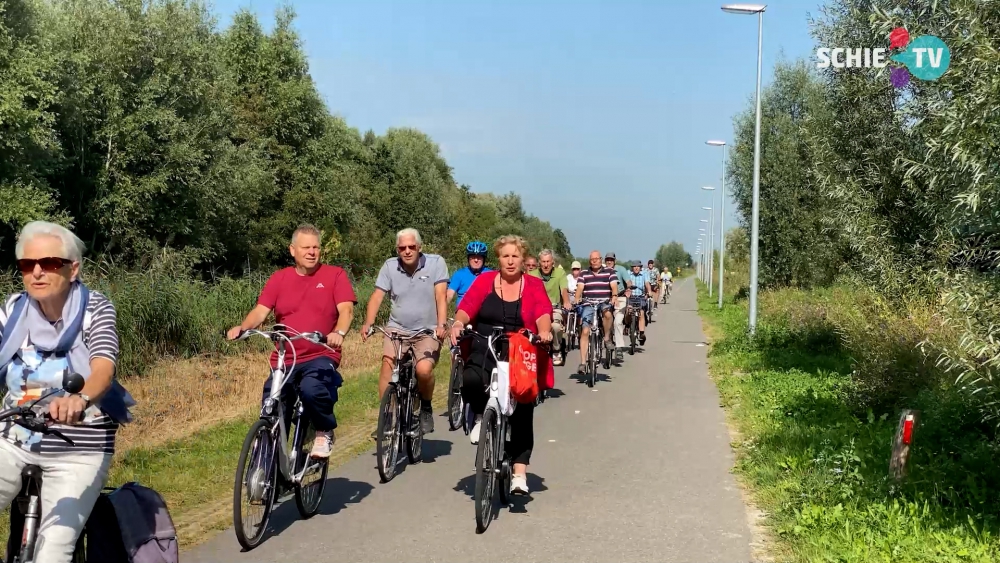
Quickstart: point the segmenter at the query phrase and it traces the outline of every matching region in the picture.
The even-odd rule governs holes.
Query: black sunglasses
[[[53,272],[57,271],[63,267],[72,264],[72,260],[56,257],[47,257],[38,259],[18,259],[17,264],[19,269],[22,274],[28,274],[33,273],[36,265],[40,267],[43,272]]]

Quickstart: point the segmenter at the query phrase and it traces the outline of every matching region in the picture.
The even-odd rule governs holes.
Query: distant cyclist
[[[672,283],[672,274],[669,268],[665,268],[660,276],[662,289],[664,293],[664,297],[669,296]]]
[[[524,260],[524,273],[529,273],[533,271],[538,269],[538,261],[536,257],[529,255]]]
[[[614,333],[615,356],[617,361],[621,362],[624,358],[624,351],[626,347],[624,333],[624,319],[627,302],[628,292],[628,278],[629,272],[625,267],[617,263],[615,252],[608,252],[605,257],[605,267],[615,272],[617,277],[617,284],[618,292],[616,296],[613,300],[614,310],[614,321],[613,325]]]
[[[574,260],[571,265],[571,272],[567,276],[567,289],[570,297],[571,305],[577,305],[576,294],[576,289],[579,278],[581,275],[582,270],[580,262]]]
[[[654,260],[649,260],[647,266],[645,273],[650,284],[651,293],[650,296],[653,302],[654,309],[658,301],[660,288],[660,270],[656,268]]]
[[[634,260],[628,279],[629,289],[631,290],[629,300],[640,302],[639,333],[639,339],[640,345],[644,345],[646,340],[644,332],[648,320],[646,317],[647,313],[646,300],[650,292],[650,285],[646,274],[642,269],[641,262]]]
[[[456,306],[460,304],[463,297],[476,278],[482,273],[492,271],[484,265],[488,249],[487,244],[479,241],[472,241],[466,247],[468,266],[458,270],[451,276],[447,291],[447,303],[457,296]]]
[[[542,279],[547,294],[553,307],[552,320],[552,330],[553,334],[552,349],[554,365],[559,366],[564,364],[563,334],[565,329],[564,322],[564,311],[568,311],[571,306],[568,290],[567,275],[562,266],[556,265],[552,250],[544,249],[539,254],[539,269],[529,271],[528,274]]]
[[[615,297],[619,292],[618,287],[618,278],[614,269],[601,266],[600,252],[596,250],[591,252],[589,262],[590,268],[583,271],[578,280],[576,296],[582,322],[582,328],[580,336],[581,363],[578,368],[578,374],[585,374],[587,369],[586,364],[589,346],[590,325],[595,315],[598,315],[604,329],[605,346],[609,347],[613,346],[612,337],[614,301]]]

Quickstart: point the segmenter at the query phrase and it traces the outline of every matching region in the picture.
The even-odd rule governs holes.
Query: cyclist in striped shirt
[[[612,300],[618,293],[618,277],[616,272],[602,265],[600,252],[595,250],[591,253],[589,258],[590,268],[581,273],[577,284],[576,297],[580,310],[579,314],[583,324],[580,339],[581,363],[578,368],[578,373],[582,374],[586,373],[586,360],[589,347],[589,340],[590,324],[593,320],[593,316],[599,311],[602,316],[602,321],[606,346],[611,347],[611,342],[613,318],[613,305]]]

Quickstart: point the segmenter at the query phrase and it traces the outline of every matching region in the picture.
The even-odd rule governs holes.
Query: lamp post
[[[707,283],[707,256],[705,251],[707,244],[707,233],[705,228],[700,228],[700,242],[699,247],[701,250],[701,278],[703,283]]]
[[[725,245],[724,218],[724,213],[726,196],[725,187],[725,173],[727,146],[725,142],[720,140],[710,140],[705,143],[711,146],[723,146],[723,157],[722,180],[720,198],[720,227],[719,231],[720,235],[720,253],[718,299],[718,308],[722,309],[723,297],[724,265],[724,249]]]
[[[713,294],[714,257],[714,193],[713,195],[713,206],[705,207],[701,209],[709,211],[710,216],[709,227],[709,275],[708,277],[709,293],[710,298]],[[708,187],[703,188],[704,189],[714,190],[714,188]]]
[[[728,13],[747,15],[758,14],[758,48],[757,71],[755,140],[752,200],[752,224],[750,256],[749,320],[748,326],[751,336],[755,333],[757,314],[759,216],[760,141],[761,121],[761,95],[762,41],[762,17],[767,5],[755,4],[730,4],[722,6],[722,10]]]
[[[702,235],[700,236],[705,236],[704,243],[707,244],[708,242],[708,219],[699,219],[699,223],[704,223],[704,228],[700,228],[699,230]],[[704,249],[705,247],[703,244],[703,249],[702,253],[705,258],[706,267],[703,271],[703,277],[702,281],[708,285],[708,270],[707,265],[708,259]]]

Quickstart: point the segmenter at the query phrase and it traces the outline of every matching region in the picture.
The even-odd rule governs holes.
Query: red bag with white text
[[[517,403],[529,403],[534,402],[539,392],[538,377],[539,353],[536,347],[521,333],[510,333],[508,341],[509,345],[510,393]]]

